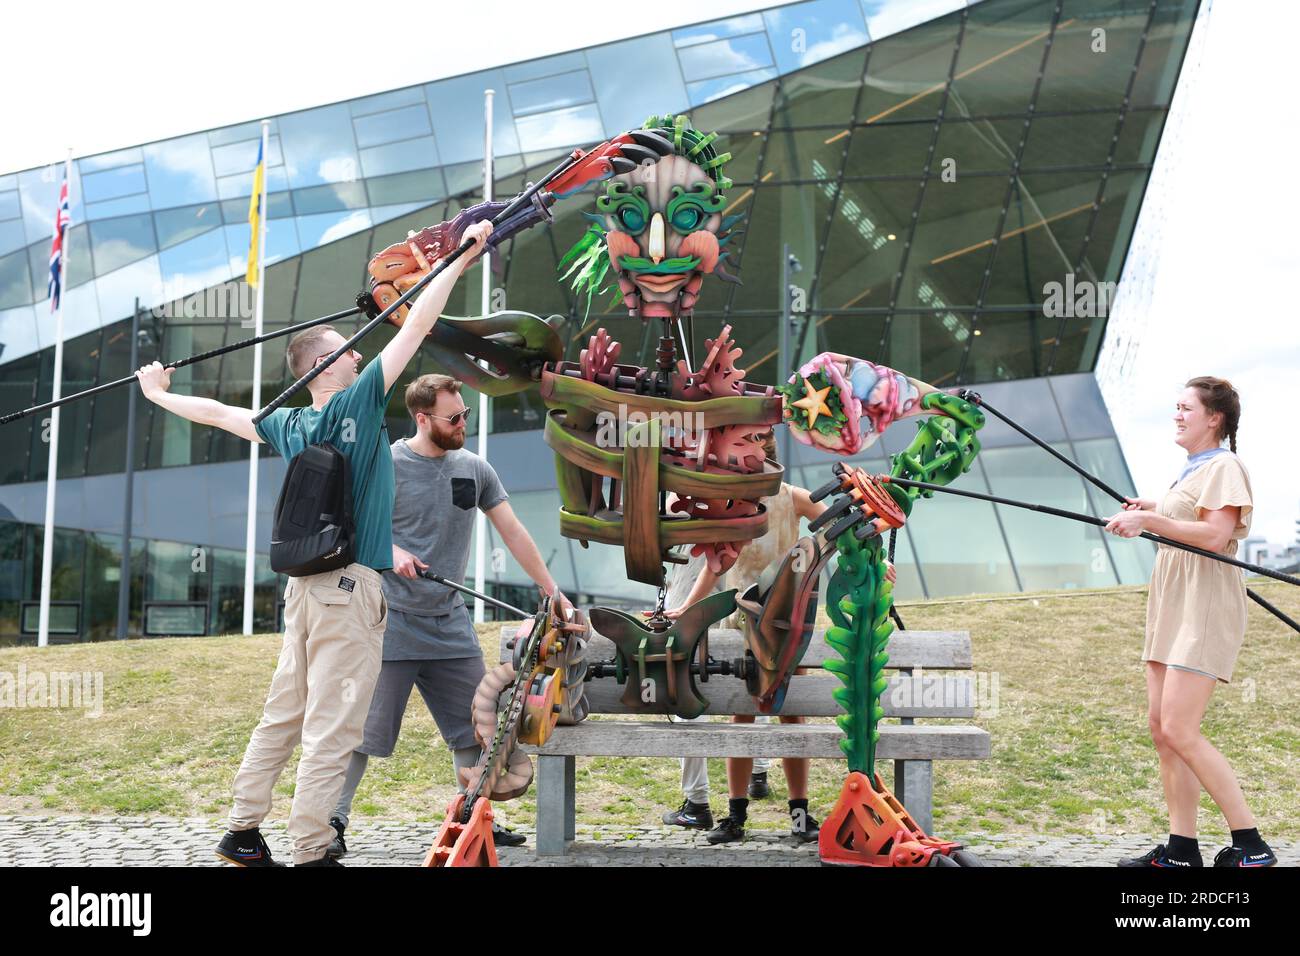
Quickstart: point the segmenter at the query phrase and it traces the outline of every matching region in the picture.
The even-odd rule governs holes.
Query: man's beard
[[[437,429],[431,429],[429,437],[433,444],[445,451],[458,450],[464,446],[465,438],[465,433],[458,430],[452,430],[444,434]]]

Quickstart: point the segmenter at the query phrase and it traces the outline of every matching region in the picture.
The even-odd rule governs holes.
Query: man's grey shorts
[[[471,709],[474,693],[486,670],[481,656],[432,660],[396,660],[383,662],[370,707],[359,752],[376,757],[386,757],[392,754],[399,734],[403,715],[413,687],[418,688],[449,749],[456,750],[477,745],[471,721]]]

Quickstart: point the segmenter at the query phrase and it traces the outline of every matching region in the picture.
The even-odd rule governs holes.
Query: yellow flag
[[[256,287],[258,271],[260,222],[261,214],[260,202],[263,189],[264,163],[261,146],[259,143],[259,152],[253,180],[253,189],[249,209],[249,221],[251,229],[249,252],[247,258],[246,281],[250,287]]]

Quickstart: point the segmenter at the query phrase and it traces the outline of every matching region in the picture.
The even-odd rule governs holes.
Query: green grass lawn
[[[956,838],[970,831],[1162,833],[1167,827],[1156,758],[1148,737],[1141,651],[1146,591],[1144,587],[950,601],[901,607],[906,622],[915,629],[966,629],[972,633],[976,671],[997,687],[996,705],[974,721],[991,732],[993,753],[988,761],[935,763],[935,831]],[[0,812],[219,817],[227,811],[230,786],[277,662],[278,636],[187,638],[0,650],[0,671],[97,671],[103,673],[103,714],[97,718],[75,709],[0,709]],[[1295,785],[1300,769],[1300,680],[1296,666],[1300,637],[1252,603],[1248,635],[1231,685],[1218,687],[1203,728],[1237,770],[1263,834],[1300,838],[1300,800]],[[353,812],[361,817],[431,821],[440,819],[454,791],[451,760],[419,696],[414,693],[394,756],[372,761]],[[578,767],[579,822],[610,828],[656,822],[661,811],[680,802],[677,762],[663,759],[579,758]],[[814,760],[811,783],[812,813],[824,816],[838,794],[844,768],[840,762]],[[772,799],[751,806],[752,826],[786,827],[784,776],[774,767]],[[1300,593],[1279,583],[1251,585],[1294,617],[1300,617]],[[1201,825],[1207,838],[1227,831],[1210,798],[1203,795]],[[288,814],[295,760],[277,785],[273,816]],[[502,807],[507,819],[530,822],[536,807],[531,793]],[[724,808],[724,761],[710,762],[715,814]],[[484,647],[495,657],[499,624],[481,629]]]

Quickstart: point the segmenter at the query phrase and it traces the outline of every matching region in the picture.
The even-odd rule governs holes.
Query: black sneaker
[[[695,803],[689,800],[685,800],[677,811],[669,811],[663,814],[662,821],[668,825],[679,826],[690,829],[711,830],[714,826],[714,821],[709,805],[705,803]]]
[[[751,773],[751,778],[747,789],[748,797],[752,799],[762,799],[768,797],[770,793],[770,788],[767,779],[767,772]]]
[[[341,818],[334,816],[329,819],[330,826],[334,828],[337,834],[328,848],[326,855],[333,859],[340,859],[348,853],[344,837],[346,825]]]
[[[1226,847],[1215,856],[1214,867],[1264,867],[1276,865],[1278,861],[1272,850],[1265,844],[1262,852],[1248,852],[1239,847],[1231,846]]]
[[[243,867],[265,867],[284,866],[285,864],[274,861],[269,847],[260,833],[259,827],[241,831],[227,831],[214,851],[218,857],[232,864]]]
[[[526,842],[526,836],[504,828],[494,822],[493,827],[493,841],[496,846],[503,847],[511,847],[524,845]]]
[[[800,842],[807,843],[817,841],[819,837],[819,822],[808,812],[804,811],[799,816],[792,810],[791,815],[791,835]]]
[[[1116,866],[1122,867],[1153,868],[1194,868],[1204,866],[1199,856],[1193,861],[1176,860],[1168,857],[1165,844],[1159,844],[1149,852],[1140,857],[1121,860]]]
[[[295,867],[344,867],[337,859],[330,856],[327,851],[326,856],[300,864],[295,864]]]
[[[744,821],[738,821],[733,817],[729,815],[720,820],[717,826],[706,835],[707,842],[714,845],[739,841],[744,839]]]

